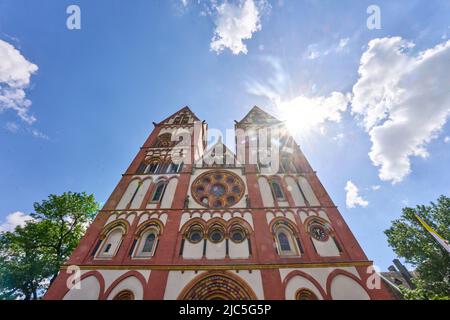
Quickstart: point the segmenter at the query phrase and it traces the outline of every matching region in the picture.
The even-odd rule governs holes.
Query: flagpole
[[[450,254],[450,243],[442,237],[431,227],[417,214],[415,212],[414,214],[416,218],[420,223],[430,234],[447,252],[448,253]]]

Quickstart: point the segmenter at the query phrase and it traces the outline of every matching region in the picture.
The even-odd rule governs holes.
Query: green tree
[[[27,300],[32,299],[37,299],[39,290],[43,288],[43,284],[49,273],[49,262],[45,254],[40,248],[39,238],[43,231],[41,225],[32,223],[28,223],[23,227],[18,227],[12,232],[5,232],[0,235],[0,299],[13,299],[22,296]]]
[[[401,218],[393,221],[391,227],[384,231],[388,238],[388,242],[398,256],[404,258],[406,262],[415,267],[418,276],[414,281],[417,287],[415,290],[402,289],[404,295],[406,299],[450,299],[450,255],[423,227],[414,215],[417,214],[421,217],[435,230],[445,239],[450,239],[450,198],[442,195],[438,199],[436,204],[432,202],[429,206],[421,205],[414,208],[403,208]]]
[[[88,195],[85,193],[77,193],[67,192],[59,196],[55,195],[50,195],[47,200],[34,204],[35,213],[31,214],[35,221],[42,224],[43,228],[46,232],[42,235],[40,243],[42,248],[45,249],[53,265],[53,273],[51,281],[56,277],[61,264],[65,262],[71,253],[75,248],[86,230],[87,227],[95,216],[99,208],[98,202],[96,203],[93,195]]]
[[[34,213],[30,214],[34,219],[22,227],[18,227],[13,231],[0,234],[0,298],[11,299],[22,296],[26,299],[37,299],[40,291],[45,290],[56,277],[61,265],[67,260],[85,232],[86,228],[95,216],[99,208],[93,196],[82,193],[67,192],[60,195],[51,195],[45,200],[34,204]]]

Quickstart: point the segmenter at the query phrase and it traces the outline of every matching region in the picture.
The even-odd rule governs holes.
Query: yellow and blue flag
[[[418,220],[422,225],[435,239],[449,254],[450,252],[450,243],[442,237],[431,227],[421,218],[420,219],[419,215],[415,214],[415,215]]]

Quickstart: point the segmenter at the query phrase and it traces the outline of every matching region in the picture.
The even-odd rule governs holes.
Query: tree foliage
[[[13,299],[20,297],[27,299],[37,299],[39,295],[55,278],[61,266],[68,258],[79,242],[87,227],[94,217],[99,208],[93,196],[82,193],[67,192],[60,195],[51,195],[45,200],[34,204],[34,213],[30,214],[33,218],[22,227],[17,227],[13,232],[5,232],[0,234],[0,299]]]
[[[421,217],[440,235],[445,239],[450,239],[450,198],[443,196],[438,198],[437,203],[432,202],[429,206],[422,205],[412,208],[404,208],[400,219],[394,220],[391,227],[384,231],[388,238],[388,242],[398,256],[404,258],[406,262],[415,267],[418,276],[414,281],[417,287],[415,290],[402,289],[406,299],[450,299],[450,255],[423,227],[414,215],[417,214]]]

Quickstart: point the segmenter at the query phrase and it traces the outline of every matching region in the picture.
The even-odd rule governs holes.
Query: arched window
[[[140,236],[134,253],[134,257],[141,258],[147,258],[152,257],[155,253],[157,243],[159,234],[159,228],[154,225],[149,226],[151,227],[146,227],[143,232],[139,232]]]
[[[186,235],[186,239],[191,243],[195,243],[193,244],[200,242],[204,237],[203,229],[200,225],[196,224],[193,224],[188,230],[187,234]]]
[[[142,162],[139,166],[136,172],[136,174],[141,175],[141,174],[145,174],[148,165],[144,162]]]
[[[252,254],[252,248],[250,238],[250,233],[249,229],[245,226],[243,222],[237,220],[236,222],[232,222],[227,230],[228,240],[226,248],[226,253],[230,259],[248,259]]]
[[[291,251],[291,248],[288,237],[284,231],[280,231],[278,234],[278,239],[281,251],[287,251],[287,252]]]
[[[277,251],[280,256],[299,256],[301,252],[297,238],[292,230],[288,225],[288,224],[282,221],[278,221],[280,222],[275,223],[273,227],[274,231],[274,235],[276,243]]]
[[[161,202],[161,201],[163,197],[166,186],[166,183],[162,181],[163,182],[159,182],[156,187],[151,198],[151,202]]]
[[[146,237],[142,251],[142,252],[147,253],[151,253],[153,250],[155,242],[156,237],[155,234],[151,233]]]
[[[223,241],[225,237],[225,233],[223,228],[221,225],[217,225],[215,224],[210,227],[208,231],[209,231],[208,236],[209,240],[214,243],[219,243]]]
[[[301,289],[299,290],[298,290],[295,296],[295,299],[298,300],[318,300],[317,296],[310,290],[308,289]]]
[[[169,167],[167,173],[177,173],[181,171],[183,164],[182,162],[177,164],[172,162]]]
[[[279,182],[275,180],[271,180],[270,183],[274,197],[279,201],[280,200],[285,200],[285,196],[282,190],[282,188]]]
[[[121,244],[123,237],[126,232],[125,227],[119,225],[111,230],[107,232],[107,233],[98,250],[96,257],[103,259],[110,259],[114,257],[118,250]]]
[[[121,199],[117,205],[116,208],[118,210],[122,210],[126,209],[129,204],[133,201],[134,197],[137,193],[141,186],[141,179],[135,179],[131,180],[126,190],[123,194]]]
[[[146,170],[146,173],[150,173],[152,174],[156,173],[160,164],[160,161],[156,159],[153,159],[149,164]]]
[[[306,229],[319,256],[337,256],[341,255],[343,251],[341,246],[339,242],[336,238],[334,234],[333,229],[329,223],[325,220],[319,217],[313,217],[309,218],[305,221]]]
[[[298,178],[298,182],[300,189],[305,197],[305,198],[310,206],[320,206],[320,203],[315,193],[310,184],[306,178],[306,177],[301,176],[299,177]]]
[[[231,226],[229,233],[229,237],[231,241],[235,243],[240,243],[247,239],[247,234],[244,227],[243,227],[238,224],[233,224],[235,225]]]
[[[129,290],[122,290],[124,291],[120,291],[113,299],[114,300],[134,300],[134,293]]]
[[[293,162],[290,158],[282,158],[280,168],[281,172],[288,173],[296,173],[297,171],[297,169]]]

